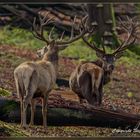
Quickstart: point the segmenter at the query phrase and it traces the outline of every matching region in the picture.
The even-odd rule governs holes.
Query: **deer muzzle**
[[[42,51],[38,50],[36,54],[38,58],[42,57]]]

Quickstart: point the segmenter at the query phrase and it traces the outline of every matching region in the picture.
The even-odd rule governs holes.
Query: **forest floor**
[[[134,114],[140,114],[140,65],[128,65],[122,62],[123,63],[117,63],[116,67],[112,75],[112,81],[108,84],[105,86],[104,91],[103,103],[102,108],[110,109],[111,110],[115,108],[115,109],[120,110]],[[43,130],[42,126],[37,126],[30,128],[26,130],[20,128],[19,124],[13,124],[0,121],[0,136],[35,136],[39,137],[40,136],[44,137],[45,136],[53,137],[56,136],[89,136],[87,137],[94,136],[113,136],[113,129],[109,128],[90,127],[74,126],[65,126],[59,127],[49,126],[47,132]],[[0,48],[0,87],[7,90],[11,92],[11,95],[16,95],[16,91],[14,79],[13,74],[15,68],[21,63],[27,60],[37,60],[35,52],[26,49],[22,49],[16,48],[12,46],[6,45],[1,45]],[[69,78],[70,74],[74,69],[78,63],[78,61],[73,59],[61,58],[60,57],[59,64],[59,77],[67,79]],[[59,88],[62,90],[67,92],[63,92],[62,97],[68,100],[73,100],[78,103],[78,99],[77,97],[74,93],[70,92],[69,88],[61,87]],[[140,132],[135,134],[125,134],[128,136],[140,136]],[[52,99],[49,99],[49,103],[50,101]],[[118,134],[119,136],[122,134]],[[58,92],[58,89],[57,91],[54,92]]]

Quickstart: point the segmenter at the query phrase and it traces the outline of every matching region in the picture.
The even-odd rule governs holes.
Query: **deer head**
[[[85,43],[91,48],[95,50],[97,55],[101,60],[103,63],[102,67],[105,71],[109,72],[109,73],[113,71],[114,67],[114,62],[119,58],[120,58],[121,55],[126,48],[127,50],[127,47],[135,43],[137,37],[136,36],[138,25],[138,23],[133,21],[133,19],[129,19],[129,17],[127,22],[131,25],[128,26],[124,24],[125,23],[120,20],[120,22],[122,29],[126,31],[127,33],[127,39],[118,46],[115,51],[111,54],[106,53],[105,47],[103,43],[102,48],[103,49],[100,49],[94,44],[89,43],[86,37],[84,36],[82,37]],[[92,34],[94,33],[93,31]]]
[[[62,33],[60,38],[56,39],[52,38],[52,34],[55,27],[52,28],[48,36],[49,37],[45,37],[44,32],[44,27],[48,25],[50,23],[54,22],[53,17],[48,19],[46,17],[42,18],[39,15],[39,24],[40,25],[36,24],[36,18],[34,19],[33,26],[33,30],[34,30],[33,34],[36,38],[45,42],[46,44],[41,50],[37,51],[38,56],[41,57],[45,54],[48,54],[46,55],[52,57],[56,57],[57,60],[58,58],[58,53],[59,51],[64,49],[71,43],[81,38],[87,31],[86,25],[85,23],[87,20],[87,16],[86,16],[81,20],[81,24],[77,26],[79,28],[76,30],[80,31],[78,33],[78,35],[74,36],[74,31],[75,27],[76,17],[74,19],[72,23],[72,25],[70,37],[68,40],[64,40],[65,31]]]

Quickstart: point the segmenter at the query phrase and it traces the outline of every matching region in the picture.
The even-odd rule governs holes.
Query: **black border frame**
[[[102,2],[103,3],[120,3],[124,4],[131,3],[140,3],[140,0],[131,0],[133,1],[129,0],[0,0],[0,4],[24,4],[22,3],[27,4],[38,4],[40,3],[45,4],[43,3],[48,4],[46,3],[50,4],[54,4],[71,3],[98,3]],[[46,140],[44,139],[51,140],[70,140],[68,139],[73,140],[93,140],[91,139],[98,140],[139,140],[140,138],[140,136],[135,137],[127,136],[122,137],[118,136],[117,138],[117,136],[107,137],[103,137],[99,136],[101,137],[70,137],[72,138],[64,137],[44,137],[46,138],[40,137],[4,137],[0,137],[0,140],[10,140],[8,139],[15,140],[19,139],[24,140],[38,140],[36,139],[42,140]]]

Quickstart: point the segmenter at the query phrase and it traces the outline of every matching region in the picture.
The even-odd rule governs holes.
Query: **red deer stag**
[[[87,100],[89,104],[94,105],[101,105],[103,93],[103,85],[104,85],[110,81],[110,77],[112,72],[114,68],[114,63],[116,60],[116,59],[120,57],[121,52],[128,48],[127,47],[135,42],[136,38],[135,34],[138,26],[138,24],[135,24],[132,19],[129,19],[130,26],[128,28],[121,20],[121,24],[124,30],[127,31],[128,36],[126,40],[111,54],[106,53],[105,48],[105,46],[102,46],[103,49],[102,50],[97,47],[96,46],[96,45],[89,43],[86,37],[84,36],[82,37],[85,43],[91,48],[95,50],[97,55],[100,59],[94,62],[86,62],[80,63],[72,73],[70,77],[69,83],[70,85],[71,90],[75,92],[79,97],[80,103],[82,103],[84,98],[85,99]]]
[[[48,19],[39,17],[39,19],[40,23],[38,25],[36,22],[36,18],[33,23],[33,28],[34,30],[33,35],[38,39],[44,41],[47,45],[40,51],[38,53],[43,56],[42,60],[34,62],[33,61],[25,62],[21,64],[15,69],[14,74],[15,81],[17,90],[17,93],[20,100],[21,110],[21,126],[25,128],[27,127],[26,120],[26,111],[29,104],[31,104],[31,116],[30,125],[33,125],[34,121],[34,115],[35,109],[34,98],[39,97],[43,98],[42,99],[42,109],[43,121],[43,125],[46,129],[47,125],[46,117],[47,111],[47,102],[48,96],[49,94],[56,82],[57,73],[58,61],[58,52],[61,50],[65,49],[68,45],[69,44],[77,40],[82,37],[84,33],[85,35],[85,30],[81,31],[80,33],[75,36],[74,35],[74,25],[75,19],[72,26],[71,35],[70,39],[68,40],[64,40],[64,31],[62,34],[60,38],[61,39],[52,39],[52,29],[47,39],[44,34],[44,26],[48,25],[54,19]],[[85,21],[85,17],[83,20]]]

